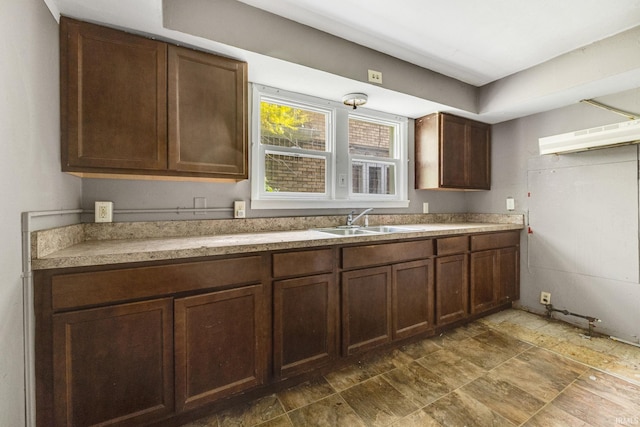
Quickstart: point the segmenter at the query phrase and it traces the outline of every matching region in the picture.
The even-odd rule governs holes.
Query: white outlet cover
[[[113,202],[109,201],[96,201],[94,206],[94,210],[95,214],[94,213],[96,223],[108,223],[113,222]]]
[[[245,201],[234,201],[234,218],[245,218],[246,216],[246,205]]]

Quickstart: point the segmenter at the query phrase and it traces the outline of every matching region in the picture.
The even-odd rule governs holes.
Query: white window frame
[[[371,123],[384,125],[393,127],[394,131],[394,145],[390,157],[382,157],[353,154],[349,153],[349,196],[350,200],[377,200],[381,201],[398,199],[398,194],[402,189],[401,184],[404,185],[404,190],[406,193],[406,177],[408,173],[406,168],[402,169],[402,164],[407,164],[406,157],[406,147],[403,152],[403,147],[407,146],[406,135],[403,139],[402,132],[402,126],[397,120],[381,119],[378,114],[374,115],[365,115],[358,113],[349,113],[347,118]],[[353,187],[352,164],[357,161],[367,164],[388,165],[393,165],[395,187],[396,193],[392,194],[379,194],[357,193],[353,192]],[[368,177],[370,165],[369,165],[363,175]],[[405,177],[403,184],[401,176]],[[403,161],[403,154],[405,156]]]
[[[407,182],[408,182],[407,118],[362,108],[355,110],[340,103],[255,84],[252,87],[251,130],[251,209],[312,209],[335,208],[396,208],[409,206]],[[260,142],[260,104],[263,100],[328,114],[325,151],[310,150],[287,147],[263,146]],[[297,154],[316,158],[321,157],[326,159],[326,185],[324,194],[317,193],[267,192],[264,187],[265,177],[265,155],[272,152],[287,155]],[[392,157],[381,157],[354,155],[349,154],[348,133],[348,118],[394,126],[396,132]],[[352,192],[352,164],[354,160],[394,165],[396,188],[396,194],[368,194]]]

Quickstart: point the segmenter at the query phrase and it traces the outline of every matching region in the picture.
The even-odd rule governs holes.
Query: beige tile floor
[[[538,427],[597,426],[640,426],[640,348],[604,338],[585,339],[580,336],[581,330],[567,324],[514,309],[501,312],[438,336],[405,346],[370,360],[365,360],[292,388],[210,416],[184,426],[193,427],[259,426],[264,427],[297,426],[445,426],[534,426]]]

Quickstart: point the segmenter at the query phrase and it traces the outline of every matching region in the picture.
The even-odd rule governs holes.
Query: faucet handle
[[[353,215],[355,214],[355,210],[353,210],[348,214],[347,215],[347,220],[346,224],[347,226],[351,226],[353,222]]]

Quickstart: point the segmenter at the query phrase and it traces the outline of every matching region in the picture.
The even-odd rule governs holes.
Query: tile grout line
[[[543,406],[520,425],[523,426],[550,405],[570,387],[573,385],[584,375],[591,369],[614,377],[631,384],[635,384],[634,381],[615,373],[609,372],[602,368],[597,367],[571,357],[565,354],[559,352],[551,347],[544,347],[536,343],[514,337],[512,337],[523,342],[529,343],[532,347],[526,350],[527,351],[536,348],[546,351],[548,351],[553,354],[581,365],[587,368],[584,372],[580,374]],[[614,355],[608,355],[592,348],[580,346],[574,343],[578,347],[588,348],[588,349],[606,356],[612,356],[617,359],[621,359]],[[490,326],[486,325],[486,326],[500,333],[500,330]],[[503,364],[501,364],[492,369],[493,370]],[[544,335],[552,337],[552,335],[544,334]],[[537,330],[531,330],[537,333]]]
[[[364,421],[351,405],[347,402],[341,394],[341,391],[337,391],[335,387],[329,383],[329,381],[325,379],[334,392],[322,398],[306,404],[297,408],[287,411],[282,404],[281,404],[291,424],[291,425],[295,427],[295,425],[291,419],[290,414],[295,411],[300,410],[309,406],[330,398],[337,395],[346,406],[351,409],[354,415],[365,425]],[[367,381],[371,378],[365,380],[360,383],[356,384],[357,385]],[[350,389],[356,385],[346,388],[345,390]],[[279,398],[276,394],[276,396],[279,401]]]
[[[550,400],[537,411],[521,424],[519,425],[522,426],[532,419],[539,413],[541,412],[550,405],[570,387],[578,380],[582,374],[581,374],[573,380]]]
[[[615,377],[621,380],[640,386],[640,382],[625,376],[621,374],[606,370],[606,368],[602,368],[591,365],[554,349],[557,344],[551,347],[542,346],[537,343],[518,338],[515,339],[531,344],[532,346],[546,351],[579,364],[598,371]],[[585,348],[608,357],[619,360],[634,363],[626,358],[621,358],[617,356],[601,352],[588,347],[585,347],[574,344],[578,347]],[[499,332],[499,329],[492,328]],[[563,340],[561,342],[567,342],[569,341]],[[535,332],[537,330],[531,330]]]
[[[511,360],[536,348],[540,348],[536,344],[512,336],[489,326],[485,325],[490,329],[497,333],[508,336],[520,342],[531,345],[530,347],[515,354],[487,371],[481,376],[462,385],[450,393],[452,393],[480,378],[485,377],[492,372],[505,364]],[[556,398],[561,393],[559,393],[550,401],[546,403],[537,411],[528,418],[522,423],[517,425],[522,426],[527,422]],[[473,397],[472,395],[468,397],[476,401],[480,404],[488,408],[491,412],[495,413],[511,423],[513,421],[498,413]],[[509,384],[512,386],[520,390],[525,393],[531,394],[514,384]],[[574,379],[571,384],[576,381]],[[495,346],[491,347],[500,348]],[[470,363],[474,363],[471,360]]]
[[[481,375],[462,384],[424,406],[419,406],[419,409],[411,413],[413,414],[423,410],[427,407],[461,389],[474,381],[487,375],[492,371],[512,359],[532,349],[533,345],[532,346],[515,354],[489,370],[477,365],[471,361],[467,360],[469,362],[486,372]],[[485,332],[484,330],[482,333],[476,334],[468,337],[463,340],[451,340],[452,342],[463,341],[467,339],[472,339]],[[439,374],[435,373],[428,368],[420,364],[423,368],[436,375],[439,376]],[[499,416],[508,421],[511,421],[500,414],[496,413]],[[390,385],[404,396],[405,395],[391,384]],[[495,329],[494,332],[498,332],[503,335],[508,335]],[[444,346],[439,350],[447,350]],[[418,363],[418,359],[414,359],[414,362]],[[514,339],[523,342],[523,341],[514,337]],[[477,402],[486,407],[482,402]],[[471,398],[477,401],[474,397],[468,396]],[[492,412],[496,412],[489,408],[487,407]],[[427,358],[428,355],[422,356]],[[435,421],[441,425],[436,419]],[[495,346],[491,347],[500,348]],[[413,399],[412,402],[416,403]]]
[[[294,411],[299,410],[337,395],[341,402],[365,425],[364,420],[344,398],[341,393],[379,377],[388,385],[418,408],[407,415],[388,424],[393,425],[411,415],[416,414],[438,401],[452,394],[480,378],[485,377],[512,360],[535,349],[546,351],[561,358],[582,366],[586,369],[535,412],[520,425],[524,425],[547,408],[572,386],[581,387],[575,383],[591,370],[613,377],[632,385],[640,385],[640,382],[615,372],[611,372],[604,368],[597,367],[577,359],[568,354],[564,354],[553,348],[562,343],[567,343],[579,349],[589,350],[619,362],[635,363],[633,359],[613,354],[608,354],[588,346],[583,346],[551,334],[539,331],[551,322],[534,329],[521,324],[506,319],[498,323],[478,322],[486,331],[470,333],[466,330],[460,332],[467,336],[461,340],[457,340],[441,335],[442,340],[441,344],[434,340],[433,344],[437,346],[437,350],[428,352],[419,358],[415,358],[407,353],[402,352],[411,359],[408,363],[404,363],[400,366],[393,365],[391,369],[376,374],[339,391],[324,375],[320,377],[328,384],[332,393],[327,396],[291,410],[287,411],[280,397],[275,392],[275,396],[290,424],[294,425],[290,415]],[[480,368],[484,371],[481,375],[462,384],[424,406],[394,386],[384,375],[407,366],[414,362],[442,380],[441,376],[419,362],[419,360],[439,351],[450,351],[450,347],[444,347],[445,342],[451,341],[451,344],[475,338],[486,332],[491,332],[502,335],[521,343],[529,345],[529,348],[517,352],[492,368],[487,370],[465,358],[466,361]],[[499,326],[504,323],[528,330],[532,333],[540,336],[560,340],[551,346],[547,346],[518,337],[517,330],[515,335],[506,331],[502,331]],[[504,349],[486,341],[487,345],[499,350]],[[255,425],[270,422],[280,416],[276,416]],[[434,339],[439,337],[428,337],[424,340]],[[510,384],[526,393],[515,384]],[[220,421],[217,415],[216,420],[220,427]],[[536,316],[537,314],[525,312]]]

